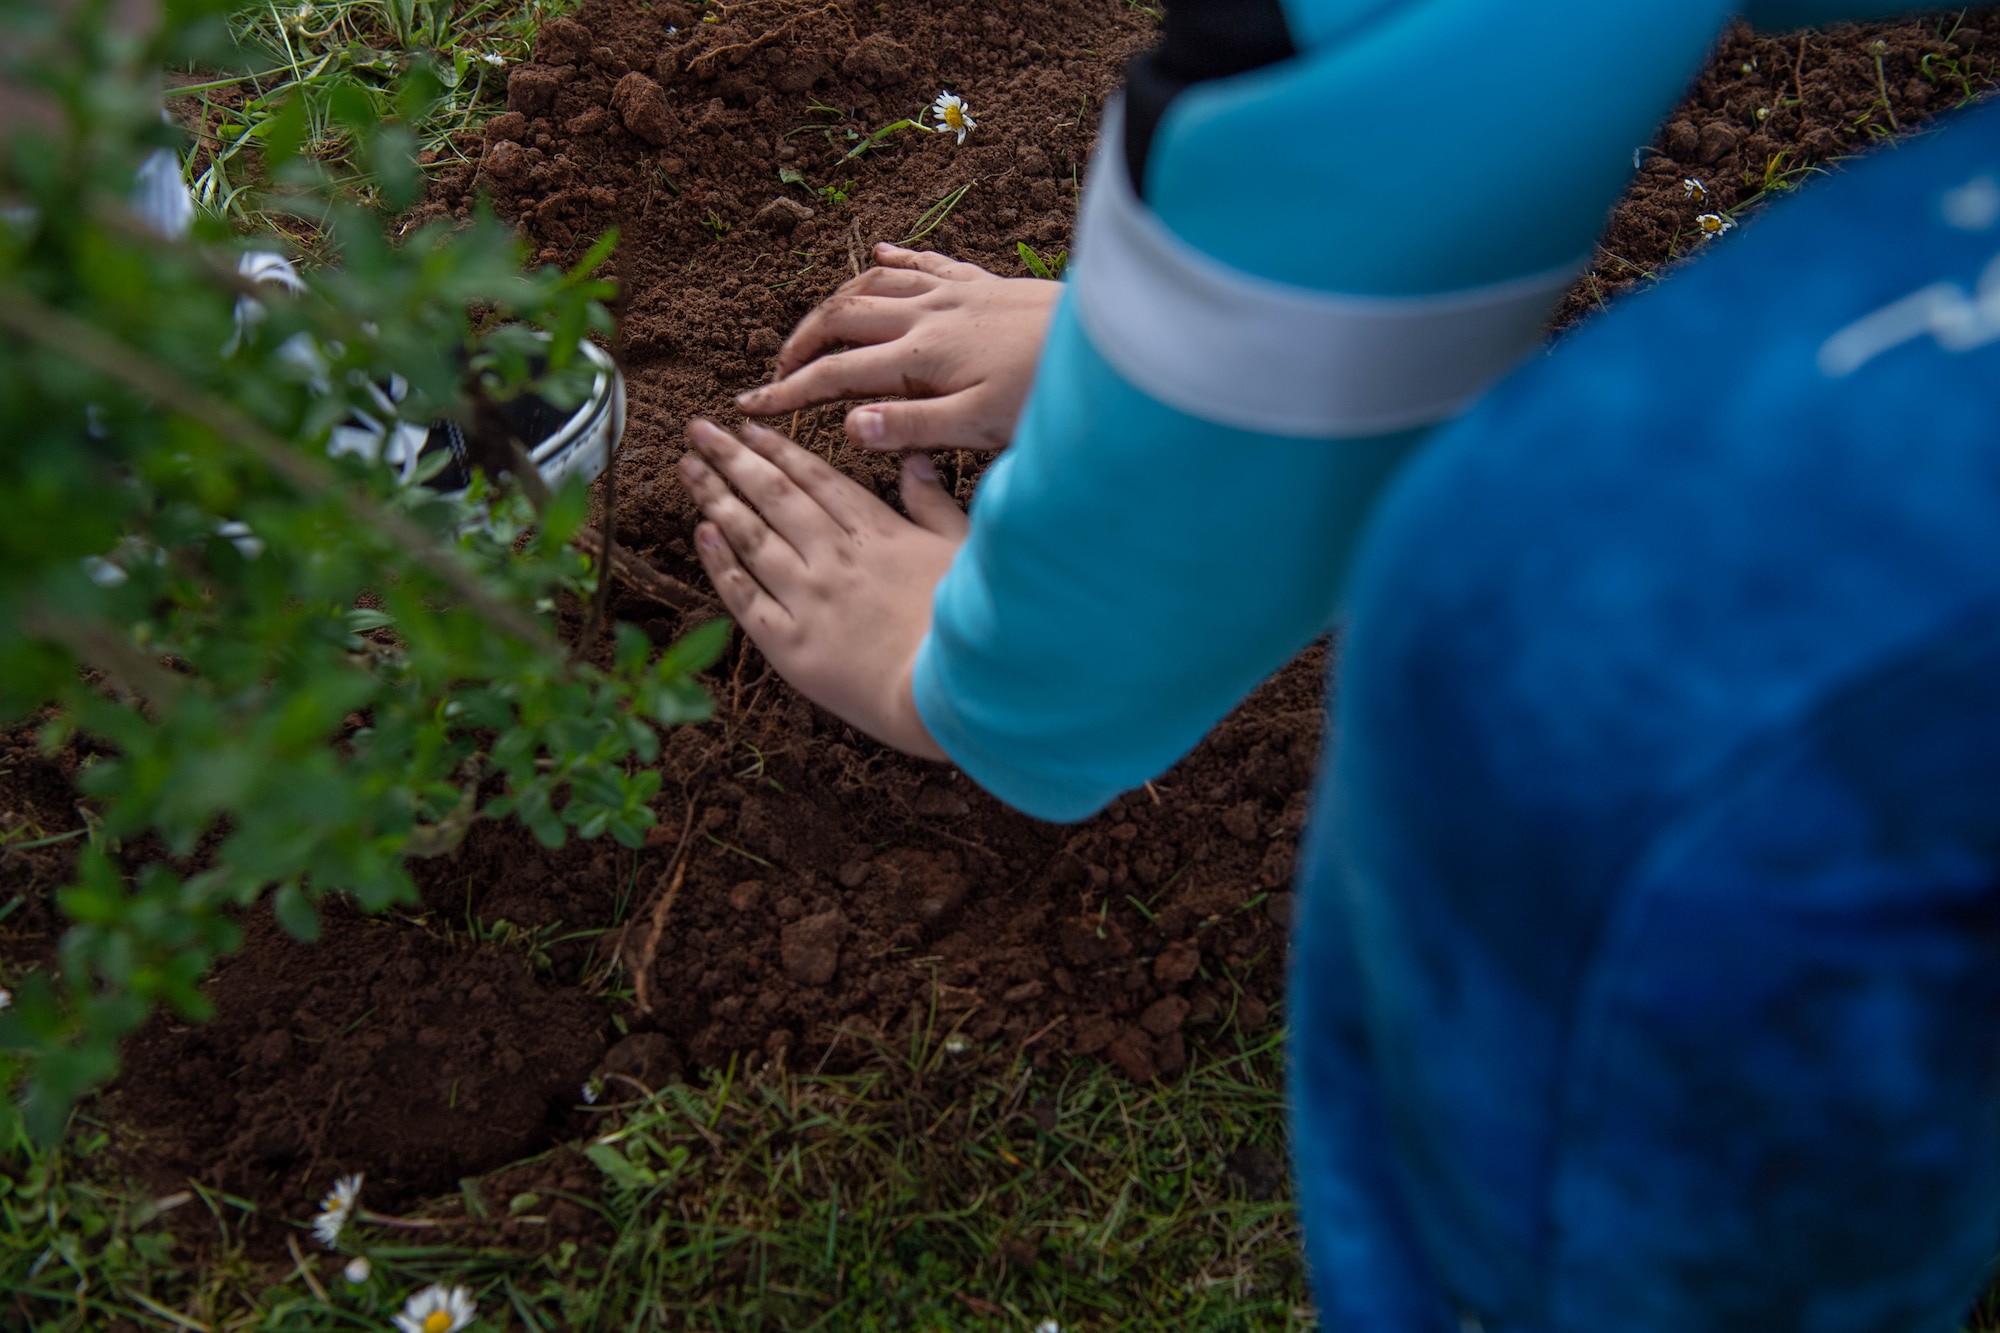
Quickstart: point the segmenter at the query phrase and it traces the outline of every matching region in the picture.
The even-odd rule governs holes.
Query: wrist
[[[932,736],[916,705],[913,685],[915,658],[913,653],[902,665],[892,682],[888,704],[888,732],[882,739],[896,748],[917,757],[949,763],[950,757]]]

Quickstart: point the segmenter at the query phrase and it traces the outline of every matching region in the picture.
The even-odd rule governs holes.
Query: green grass
[[[239,13],[231,28],[246,53],[246,67],[240,74],[193,69],[178,72],[170,105],[195,136],[196,149],[189,159],[188,178],[199,207],[243,227],[272,229],[285,221],[265,207],[260,151],[290,98],[302,98],[306,117],[302,153],[366,195],[365,179],[349,162],[349,139],[333,110],[334,99],[359,91],[383,117],[396,113],[396,89],[418,66],[430,69],[438,83],[434,105],[412,130],[433,171],[468,159],[455,140],[505,106],[506,66],[527,59],[539,22],[575,8],[576,0],[269,0]]]
[[[99,1329],[117,1318],[144,1329],[334,1329],[382,1327],[408,1294],[431,1281],[470,1287],[487,1328],[773,1330],[1029,1330],[1052,1318],[1065,1330],[1278,1330],[1310,1327],[1291,1205],[1284,1195],[1254,1200],[1224,1165],[1242,1147],[1283,1151],[1277,1035],[1210,1057],[1173,1084],[1138,1088],[1092,1062],[1058,1062],[1047,1069],[942,1042],[911,1052],[879,1051],[861,1072],[841,1077],[775,1072],[679,1087],[602,1111],[602,1131],[541,1161],[546,1179],[581,1152],[597,1188],[575,1194],[534,1184],[537,1164],[511,1168],[398,1221],[352,1224],[342,1248],[371,1260],[370,1282],[353,1287],[301,1229],[295,1258],[253,1263],[238,1238],[253,1205],[197,1190],[151,1202],[117,1181],[105,1129],[85,1125],[59,1154],[16,1153],[0,1173],[1,1323],[41,1330]],[[161,1221],[161,1207],[201,1210],[226,1238],[189,1269]],[[560,1195],[590,1219],[582,1242],[534,1239]],[[511,1215],[529,1239],[501,1240],[500,1221]]]

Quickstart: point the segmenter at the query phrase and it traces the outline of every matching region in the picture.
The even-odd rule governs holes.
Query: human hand
[[[882,450],[953,447],[999,451],[1007,445],[1031,385],[1061,284],[1037,279],[1003,279],[981,268],[929,252],[914,252],[884,243],[874,247],[878,266],[850,281],[803,319],[779,352],[776,381],[737,398],[744,412],[768,417],[831,401],[896,395],[910,401],[858,406],[846,413],[848,439],[860,447]],[[853,350],[821,354],[835,343],[853,344]]]
[[[775,668],[793,687],[855,727],[898,749],[923,757],[945,759],[916,712],[910,684],[915,655],[930,625],[932,594],[965,536],[968,519],[942,488],[929,457],[919,453],[904,458],[900,490],[913,521],[902,517],[865,488],[777,432],[750,423],[739,437],[699,418],[688,427],[692,447],[680,461],[680,473],[707,519],[696,528],[697,553],[726,607]]]

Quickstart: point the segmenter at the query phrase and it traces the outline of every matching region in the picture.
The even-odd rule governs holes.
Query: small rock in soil
[[[607,1052],[600,1067],[604,1073],[619,1075],[637,1082],[651,1092],[681,1080],[682,1064],[671,1039],[659,1032],[632,1033],[617,1042]]]
[[[1712,165],[1733,152],[1738,142],[1738,134],[1722,122],[1710,121],[1700,132],[1696,154],[1697,161],[1705,165]]]
[[[1142,1083],[1149,1082],[1158,1077],[1159,1071],[1151,1038],[1139,1027],[1130,1027],[1121,1032],[1105,1050],[1105,1054],[1118,1071],[1134,1082]]]
[[[508,140],[503,140],[493,146],[486,158],[485,170],[488,175],[503,183],[511,184],[519,180],[526,172],[530,164],[525,150],[518,143]]]
[[[962,796],[946,787],[935,784],[926,784],[918,793],[912,804],[913,811],[920,816],[935,818],[948,818],[962,816],[970,812],[970,805]]]
[[[1086,1016],[1077,1022],[1075,1035],[1071,1048],[1074,1053],[1084,1055],[1093,1054],[1106,1048],[1118,1036],[1119,1026],[1116,1020],[1105,1014],[1100,1013]]]
[[[1289,883],[1292,877],[1296,850],[1295,844],[1288,839],[1279,839],[1269,844],[1259,866],[1258,875],[1259,882],[1266,888],[1276,888]]]
[[[632,71],[621,78],[613,91],[611,105],[620,115],[626,128],[636,136],[655,146],[664,145],[675,136],[677,126],[666,94],[654,80],[640,71]]]
[[[727,900],[732,911],[741,914],[753,911],[762,899],[766,888],[762,881],[750,880],[737,884],[729,890]]]
[[[1268,1149],[1253,1145],[1245,1145],[1228,1154],[1224,1162],[1226,1177],[1252,1200],[1261,1201],[1271,1199],[1283,1185],[1285,1173],[1282,1161]]]
[[[588,136],[600,134],[610,122],[610,114],[604,107],[593,105],[566,121],[564,127],[566,134],[573,136]]]
[[[772,235],[790,235],[799,222],[814,217],[814,210],[794,199],[781,196],[772,199],[754,214],[754,224]]]
[[[907,47],[884,34],[874,33],[863,39],[842,61],[841,72],[871,89],[896,85],[908,78],[912,58]]]
[[[486,125],[486,137],[490,145],[505,142],[518,142],[526,135],[528,127],[527,118],[518,112],[511,111],[495,116]]]
[[[1020,1004],[1039,998],[1045,989],[1039,980],[1030,980],[1018,984],[1008,989],[1002,996],[1003,1002],[1009,1004]]]
[[[849,927],[848,919],[837,910],[806,917],[787,926],[781,935],[781,962],[786,973],[796,984],[822,987],[833,978],[838,966],[840,951]]]
[[[546,113],[553,104],[561,88],[563,81],[557,70],[545,66],[529,64],[515,67],[510,73],[508,87],[508,109],[532,118]]]
[[[867,880],[870,870],[868,863],[859,860],[842,863],[837,872],[837,879],[842,886],[849,889],[859,888]]]
[[[558,17],[547,22],[541,29],[544,38],[566,47],[575,52],[587,51],[594,45],[595,39],[590,29],[572,18]]]
[[[1140,1026],[1155,1037],[1164,1037],[1176,1031],[1187,1016],[1191,1007],[1188,1001],[1177,995],[1168,995],[1154,1002],[1143,1011],[1138,1021]]]
[[[1154,960],[1153,975],[1157,982],[1170,985],[1177,985],[1193,978],[1199,970],[1201,957],[1199,945],[1192,941],[1179,941],[1165,947]]]
[[[1251,800],[1238,803],[1220,817],[1223,827],[1233,836],[1243,841],[1253,841],[1259,836],[1261,823],[1260,810],[1257,801]]]

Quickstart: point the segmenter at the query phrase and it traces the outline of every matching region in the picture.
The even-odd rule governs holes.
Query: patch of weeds
[[[1045,258],[1025,241],[1018,241],[1017,254],[1032,276],[1047,280],[1061,280],[1067,263],[1068,255],[1066,248],[1058,249]]]
[[[731,226],[726,220],[722,219],[716,211],[712,208],[707,211],[705,218],[700,220],[700,225],[709,231],[714,239],[719,241],[730,232]]]
[[[358,1210],[334,1254],[319,1254],[301,1229],[297,1262],[250,1264],[238,1238],[252,1206],[194,1190],[155,1201],[117,1181],[101,1132],[85,1127],[61,1154],[0,1154],[0,1284],[23,1326],[54,1330],[97,1328],[118,1320],[138,1329],[382,1326],[412,1291],[434,1282],[468,1287],[491,1324],[546,1329],[696,1328],[724,1333],[772,1328],[1022,1330],[1050,1319],[1074,1333],[1151,1329],[1302,1330],[1311,1326],[1293,1211],[1285,1195],[1278,1034],[1201,1056],[1189,1075],[1166,1085],[1135,1087],[1093,1062],[1058,1062],[1044,1070],[933,1029],[900,1052],[878,1047],[856,1074],[719,1073],[707,1087],[675,1085],[648,1094],[615,1079],[594,1090],[601,1132],[552,1156],[589,1161],[599,1185],[578,1195],[540,1183],[556,1164],[519,1163],[400,1219]],[[156,1223],[172,1207],[205,1208],[223,1239],[190,1265]],[[588,1218],[580,1239],[527,1243],[559,1202]],[[350,1285],[340,1273],[354,1257],[368,1259],[368,1279]]]
[[[848,202],[856,185],[855,181],[851,179],[837,184],[830,184],[821,187],[814,193],[823,205],[830,209],[837,207]]]
[[[282,221],[258,206],[263,149],[272,136],[296,137],[299,154],[365,194],[365,177],[349,159],[356,146],[335,101],[364,98],[378,116],[402,115],[428,170],[471,160],[457,145],[458,136],[478,128],[504,105],[507,66],[526,59],[541,21],[575,8],[574,0],[317,0],[304,4],[272,4],[241,9],[231,20],[231,34],[249,55],[250,69],[241,73],[191,69],[181,72],[188,81],[169,88],[169,102],[196,138],[187,173],[199,207],[244,226],[274,227]],[[435,83],[435,95],[413,116],[409,103],[399,105],[395,93],[419,69]],[[303,117],[296,129],[281,122],[295,101]]]

